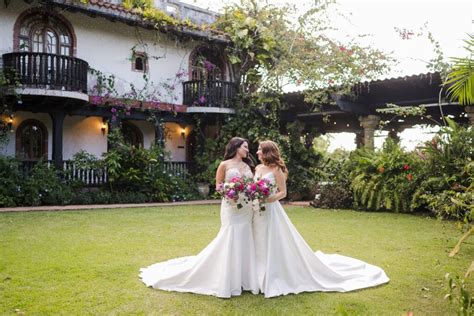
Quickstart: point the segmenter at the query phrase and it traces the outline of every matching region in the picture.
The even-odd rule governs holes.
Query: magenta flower
[[[202,104],[204,104],[206,102],[206,98],[203,96],[202,95],[199,99],[199,103]]]
[[[212,71],[216,66],[212,63],[206,60],[203,63],[204,68],[208,71]]]

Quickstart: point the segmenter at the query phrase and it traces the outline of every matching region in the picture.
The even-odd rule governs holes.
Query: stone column
[[[357,149],[358,148],[362,148],[364,145],[364,137],[363,131],[358,131],[354,134],[356,134],[355,141]]]
[[[380,121],[380,117],[375,115],[367,115],[369,116],[359,117],[360,125],[364,130],[364,146],[368,149],[373,150],[374,148],[374,133]]]
[[[465,109],[464,109],[470,124],[474,126],[474,106],[465,106]]]
[[[49,113],[52,120],[52,159],[54,162],[55,167],[59,170],[63,170],[63,125],[66,114],[63,112],[58,112],[54,113]]]

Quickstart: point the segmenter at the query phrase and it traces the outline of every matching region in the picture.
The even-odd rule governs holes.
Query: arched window
[[[142,72],[147,72],[148,70],[148,61],[147,54],[143,52],[134,52],[132,59],[132,70]]]
[[[222,58],[216,50],[212,50],[206,47],[200,47],[195,50],[191,56],[190,61],[190,76],[191,80],[224,80],[224,74],[225,66]]]
[[[15,46],[18,51],[48,53],[69,56],[73,56],[74,50],[74,35],[72,29],[64,18],[54,15],[47,11],[41,10],[32,10],[25,13],[18,19],[15,25]]]
[[[143,135],[139,128],[129,122],[123,122],[122,125],[122,132],[124,139],[125,143],[138,148],[139,147],[143,147]]]
[[[34,161],[42,159],[47,160],[48,136],[47,130],[43,123],[37,120],[29,119],[22,122],[18,127],[16,133],[16,155],[18,159],[23,160],[30,160]]]

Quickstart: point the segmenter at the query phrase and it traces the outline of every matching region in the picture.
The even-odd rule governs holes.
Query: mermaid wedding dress
[[[154,264],[146,268],[141,269],[140,277],[147,286],[168,291],[189,292],[226,298],[233,296],[240,295],[243,289],[258,295],[259,289],[257,280],[254,242],[252,228],[253,211],[250,205],[245,205],[240,209],[231,206],[227,201],[223,200],[221,204],[221,228],[215,239],[196,256],[178,258]],[[237,168],[231,168],[226,171],[225,179],[227,183],[231,178],[241,175]],[[249,169],[243,176],[253,177]]]
[[[313,252],[291,222],[280,203],[276,202],[266,203],[266,210],[260,214],[258,210],[254,213],[253,226],[257,264],[257,271],[259,288],[266,298],[293,293],[316,291],[332,291],[343,292],[375,286],[388,282],[389,279],[381,268],[371,265],[359,260],[336,254],[325,254],[320,251]],[[275,184],[275,175],[271,172],[263,176]]]

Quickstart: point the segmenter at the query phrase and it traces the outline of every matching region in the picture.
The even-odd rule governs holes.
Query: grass
[[[138,278],[139,268],[160,261],[181,256],[197,254],[215,237],[219,228],[219,206],[178,206],[172,207],[58,212],[0,213],[0,314],[131,314],[309,314],[332,315],[346,312],[350,315],[400,315],[412,310],[417,315],[445,315],[454,313],[454,307],[442,299],[446,291],[444,276],[446,272],[464,273],[474,255],[474,245],[471,239],[465,244],[456,258],[446,257],[460,235],[454,223],[403,214],[324,210],[299,207],[287,207],[288,215],[313,250],[348,255],[382,267],[391,279],[389,284],[374,288],[347,293],[306,293],[269,299],[247,293],[231,299],[223,299],[192,294],[168,292],[146,288]],[[472,277],[468,287],[473,288]]]

